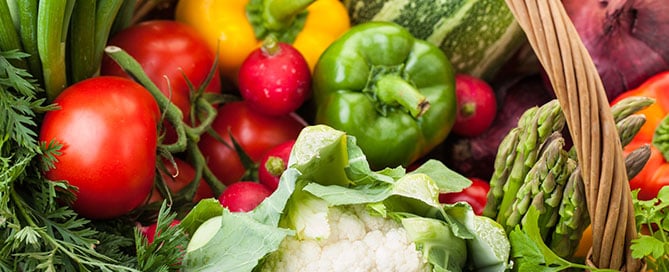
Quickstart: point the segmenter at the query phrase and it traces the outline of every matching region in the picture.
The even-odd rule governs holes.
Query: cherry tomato
[[[248,181],[240,181],[228,186],[222,193],[218,199],[222,206],[227,207],[232,212],[247,212],[252,210],[256,207],[267,197],[271,195],[271,191],[263,185],[256,182]]]
[[[134,81],[118,77],[103,76],[83,80],[65,89],[54,101],[61,109],[47,112],[44,117],[39,139],[48,142],[54,140],[62,145],[54,168],[45,173],[49,180],[65,180],[79,189],[75,194],[77,198],[72,204],[73,209],[84,217],[96,219],[107,219],[125,214],[142,204],[147,198],[153,186],[155,171],[157,140],[157,128],[160,116],[158,105],[146,89]]]
[[[282,116],[273,116],[265,115],[250,109],[246,101],[228,102],[219,107],[217,116],[212,125],[212,129],[221,136],[225,143],[218,142],[215,137],[208,134],[203,135],[199,142],[199,146],[210,168],[216,177],[225,184],[229,185],[241,179],[244,174],[245,169],[230,139],[229,132],[254,162],[258,163],[266,152],[271,148],[288,140],[295,139],[306,124],[298,115],[294,114]]]
[[[165,159],[163,160],[163,164],[165,167],[166,172],[161,172],[162,178],[172,194],[177,193],[190,184],[195,179],[195,169],[188,163],[178,158],[174,158],[174,162],[176,163],[176,168],[172,163]],[[200,179],[198,187],[193,198],[193,202],[197,202],[202,199],[207,198],[214,197],[213,191],[209,186],[204,179]],[[155,186],[148,203],[163,201],[163,197],[156,186]]]
[[[481,215],[485,207],[487,200],[487,195],[490,188],[489,183],[481,179],[471,177],[473,178],[469,178],[472,182],[471,186],[464,189],[463,191],[455,193],[447,193],[439,195],[439,201],[442,203],[447,203],[452,204],[457,202],[464,201],[470,204],[473,209],[475,214]]]
[[[278,186],[281,174],[284,172],[287,167],[288,162],[291,151],[295,143],[295,140],[289,140],[272,148],[267,152],[265,154],[261,160],[258,169],[258,179],[260,183],[264,185],[272,191],[276,190]]]
[[[190,26],[175,21],[163,20],[154,20],[140,23],[124,29],[110,38],[109,44],[120,47],[139,62],[144,71],[162,92],[182,111],[185,121],[190,121],[190,90],[184,76],[188,78],[197,89],[202,85],[210,71],[216,57],[202,37]],[[115,75],[130,78],[112,59],[104,55],[101,70],[101,75]],[[206,87],[205,92],[221,93],[221,80],[218,72]],[[176,136],[172,129],[168,129],[166,142],[170,143],[176,141]]]

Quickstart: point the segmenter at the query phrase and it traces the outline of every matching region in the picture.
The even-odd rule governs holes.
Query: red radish
[[[311,91],[311,71],[304,57],[292,45],[278,41],[270,37],[264,41],[262,46],[250,53],[240,67],[238,78],[238,83],[241,96],[246,100],[252,108],[262,113],[270,115],[284,115],[294,111],[299,108],[310,95]]]
[[[457,114],[456,121],[452,130],[454,134],[470,137],[476,136],[482,134],[492,123],[495,117],[497,110],[497,103],[494,91],[488,83],[480,79],[469,75],[461,74],[456,74],[455,79],[457,106]]]
[[[267,187],[259,183],[250,181],[239,181],[241,182],[236,182],[227,187],[222,193],[219,198],[221,205],[228,208],[232,212],[247,212],[252,210],[262,202],[267,197],[272,193]]]
[[[278,186],[281,174],[285,171],[292,148],[296,140],[290,140],[278,145],[268,151],[262,158],[258,168],[258,179],[260,183],[264,185],[272,191],[276,190]]]
[[[139,226],[140,231],[147,239],[149,244],[153,243],[153,242],[155,238],[157,227],[157,223],[154,223],[148,226]],[[174,226],[179,225],[180,221],[176,219],[171,222],[170,226]]]

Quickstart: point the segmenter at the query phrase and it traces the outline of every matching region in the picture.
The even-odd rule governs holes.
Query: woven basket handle
[[[642,267],[640,261],[631,257],[630,250],[631,240],[636,239],[637,232],[634,219],[634,213],[621,145],[603,85],[595,66],[589,54],[567,14],[560,0],[505,0],[525,33],[540,62],[545,69],[564,113],[582,171],[585,184],[587,204],[591,220],[593,235],[593,244],[587,261],[590,266],[630,271],[639,271]]]

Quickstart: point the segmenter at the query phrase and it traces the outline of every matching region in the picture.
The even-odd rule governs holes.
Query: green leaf
[[[665,255],[665,247],[669,247],[669,243],[656,238],[651,236],[643,235],[632,241],[632,245],[630,247],[632,251],[632,257],[640,259],[647,256],[651,256],[657,259]]]
[[[431,177],[437,184],[441,193],[445,193],[460,192],[471,185],[473,182],[459,173],[448,168],[441,161],[430,159],[417,168],[413,173],[422,173]]]
[[[286,236],[292,233],[291,231],[264,224],[255,220],[246,213],[232,213],[226,209],[221,217],[220,228],[212,238],[205,244],[201,247],[187,253],[184,259],[184,265],[187,271],[220,271],[223,269],[230,272],[241,271],[251,271],[265,255],[278,249],[280,244]],[[193,240],[197,234],[197,231],[193,236]]]
[[[429,218],[415,217],[402,218],[401,222],[410,239],[416,243],[417,247],[433,266],[436,271],[459,271],[464,265],[467,260],[467,246],[464,240],[455,236],[446,222]]]
[[[193,234],[200,225],[209,219],[216,216],[220,216],[223,212],[223,208],[218,200],[211,198],[200,200],[196,205],[182,220],[180,224],[186,233]]]

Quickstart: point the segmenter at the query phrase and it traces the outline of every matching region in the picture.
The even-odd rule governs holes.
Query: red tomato
[[[167,160],[162,160],[167,172],[161,172],[162,179],[165,182],[171,193],[177,193],[190,184],[195,179],[195,169],[188,163],[178,158],[173,158],[176,164],[176,168],[172,163]],[[207,198],[214,197],[213,191],[209,186],[204,179],[200,179],[198,187],[192,201],[197,202],[202,199]],[[152,203],[160,201],[164,199],[157,188],[155,186],[154,189],[148,202],[148,203]]]
[[[61,109],[47,112],[43,120],[39,140],[48,142],[54,140],[62,144],[61,153],[56,159],[55,168],[46,172],[46,177],[51,180],[66,180],[72,185],[78,187],[77,198],[72,205],[74,210],[85,217],[96,219],[107,219],[125,214],[142,204],[147,198],[153,186],[155,171],[157,140],[157,128],[160,116],[158,105],[148,91],[136,82],[121,77],[95,77],[77,83],[65,89],[54,101]]]
[[[230,140],[229,133],[231,133],[235,139],[254,162],[258,163],[266,152],[271,148],[288,140],[295,139],[306,124],[300,117],[295,114],[280,116],[273,116],[265,115],[250,109],[245,101],[227,103],[219,107],[217,116],[212,125],[212,129],[216,131],[223,139],[225,143],[218,142],[214,137],[208,134],[203,135],[199,142],[199,146],[208,163],[209,167],[217,178],[225,184],[229,185],[241,179],[244,173],[245,169]]]
[[[270,190],[263,185],[256,182],[248,181],[240,181],[228,186],[222,193],[219,198],[221,205],[227,208],[232,212],[247,212],[252,210],[256,207],[267,197],[271,194]]]
[[[440,203],[447,203],[452,204],[457,202],[464,201],[470,204],[473,209],[475,214],[481,215],[485,207],[487,200],[487,195],[490,188],[489,183],[481,179],[477,178],[469,178],[472,182],[471,186],[464,189],[463,191],[455,193],[440,194],[439,199]]]
[[[185,122],[190,120],[190,91],[185,76],[189,79],[196,88],[201,86],[209,73],[215,59],[215,55],[206,42],[196,31],[189,26],[175,21],[160,20],[146,21],[129,27],[117,33],[110,39],[109,44],[117,46],[123,49],[140,63],[144,71],[162,92],[182,111]],[[101,67],[101,74],[122,76],[130,78],[112,59],[105,55]],[[206,88],[206,92],[217,93],[221,91],[221,82],[220,77],[217,73]],[[176,137],[172,130],[168,130],[167,142],[174,142]]]
[[[272,191],[276,190],[278,186],[281,174],[284,172],[287,166],[290,154],[295,143],[295,140],[289,140],[270,149],[263,157],[260,162],[258,169],[258,179],[260,183],[264,185]]]

